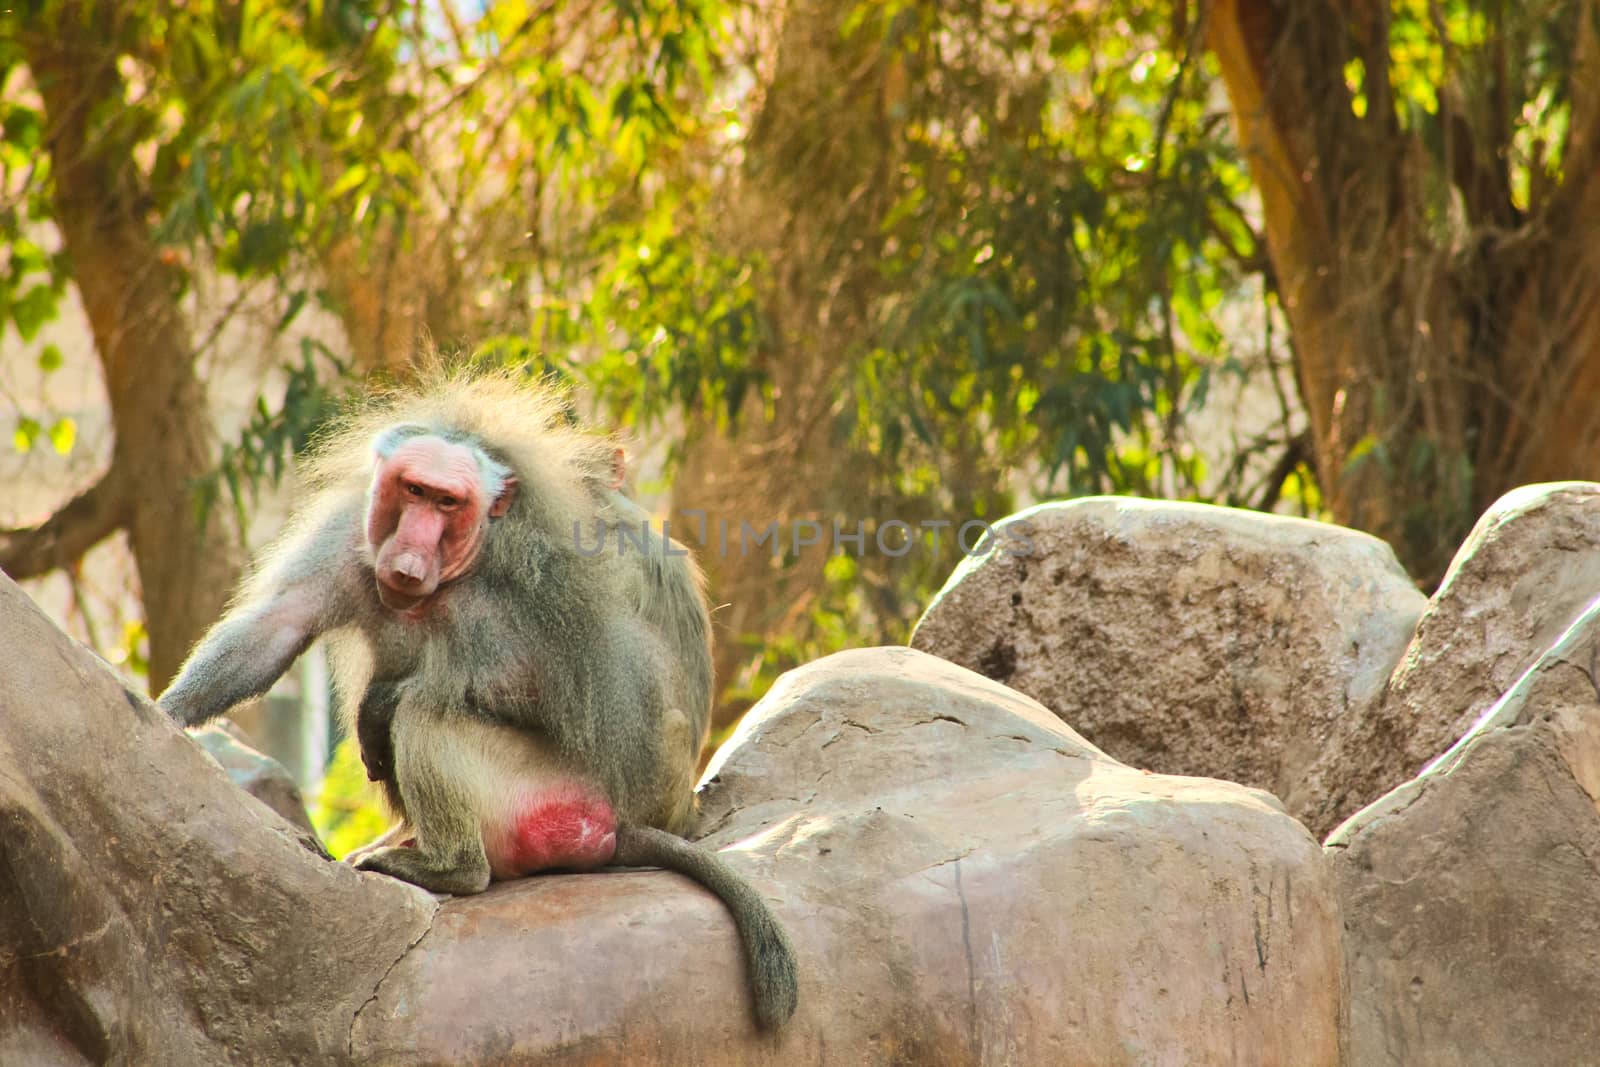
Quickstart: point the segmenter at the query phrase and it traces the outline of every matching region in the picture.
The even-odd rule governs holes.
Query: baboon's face
[[[433,435],[411,438],[386,457],[379,456],[370,497],[366,534],[373,555],[379,601],[392,610],[410,612],[423,608],[440,587],[468,573],[480,552],[490,517],[505,513],[513,486],[504,486],[498,497],[490,498],[478,456],[469,445],[449,442]]]

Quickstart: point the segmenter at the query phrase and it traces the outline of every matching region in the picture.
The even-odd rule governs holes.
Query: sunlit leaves
[[[21,153],[34,152],[40,148],[42,137],[42,126],[39,114],[34,108],[25,105],[9,104],[4,107],[4,118],[0,125],[0,133],[9,149]]]
[[[337,747],[317,794],[309,806],[309,814],[320,838],[335,858],[341,858],[355,849],[370,842],[387,828],[387,820],[376,795],[376,790],[368,780],[358,747],[353,739],[347,739]]]
[[[48,437],[52,446],[58,454],[65,455],[70,453],[76,440],[76,433],[77,425],[75,419],[64,417],[56,420],[48,431]]]
[[[9,320],[23,341],[32,341],[43,327],[56,318],[65,280],[56,257],[44,249],[35,239],[38,231],[29,225],[29,215],[13,207],[9,210],[0,210],[0,240],[3,244],[4,267],[0,272],[0,323]],[[5,107],[0,101],[0,109],[7,110],[6,129],[17,131],[20,141],[14,144],[8,139],[0,150],[0,174],[8,177],[27,167],[25,173],[36,173],[34,160],[20,147],[36,140],[38,130],[36,113],[25,107]]]
[[[32,341],[41,327],[55,317],[60,290],[51,283],[31,285],[24,291],[11,297],[9,307],[12,320],[22,340]]]
[[[590,343],[598,342],[598,355],[584,371],[616,412],[632,421],[654,421],[675,408],[698,411],[711,419],[737,417],[748,392],[763,382],[756,356],[765,335],[753,279],[759,266],[721,255],[690,235],[673,233],[677,215],[666,209],[648,218],[642,235],[631,226],[611,233],[614,260],[598,286],[589,310]]]
[[[1359,57],[1354,57],[1346,62],[1344,70],[1346,86],[1350,93],[1352,113],[1359,119],[1367,114],[1367,99],[1365,89],[1366,78],[1364,61]]]
[[[1405,0],[1395,5],[1388,26],[1389,81],[1393,87],[1397,116],[1404,127],[1419,131],[1423,142],[1447,168],[1457,164],[1445,156],[1451,145],[1460,146],[1467,130],[1484,144],[1496,144],[1509,136],[1510,146],[1493,165],[1505,166],[1515,207],[1530,211],[1535,188],[1559,182],[1571,110],[1570,92],[1575,79],[1574,43],[1583,36],[1580,20],[1596,18],[1591,5],[1569,0],[1547,0],[1515,5],[1469,0],[1430,3],[1425,0]],[[1458,112],[1467,125],[1447,134],[1438,121],[1446,111]]]
[[[933,457],[981,434],[988,456],[1040,461],[1057,488],[1072,491],[1198,491],[1197,470],[1182,441],[1181,423],[1223,351],[1215,314],[1235,283],[1235,262],[1256,250],[1236,201],[1248,193],[1248,179],[1231,155],[1203,78],[1188,69],[1206,62],[1166,47],[1160,18],[1114,5],[1082,15],[1039,4],[1005,8],[918,4],[903,6],[900,41],[912,58],[900,198],[888,215],[884,274],[900,292],[883,307],[883,342],[858,374],[857,426],[880,449]],[[913,11],[918,31],[904,32]]]
[[[204,87],[186,125],[161,148],[153,180],[169,179],[174,197],[158,231],[159,240],[206,243],[217,248],[223,267],[244,276],[281,272],[296,251],[371,228],[378,218],[404,205],[415,193],[416,164],[405,154],[380,151],[367,123],[352,121],[362,105],[361,98],[331,94],[328,86],[338,81],[336,59],[311,52],[300,40],[274,42],[261,30],[244,36],[262,50],[261,64],[224,84]]]
[[[1419,114],[1435,114],[1438,109],[1437,90],[1444,78],[1444,47],[1434,30],[1428,11],[1428,0],[1397,0],[1389,35],[1390,79],[1394,88],[1397,107],[1403,120],[1414,122]]]
[[[248,505],[253,504],[255,492],[262,483],[275,484],[281,480],[291,459],[305,449],[316,433],[353,393],[353,387],[340,381],[340,372],[347,369],[322,343],[306,337],[300,343],[300,363],[286,367],[286,385],[281,403],[270,404],[265,396],[259,397],[245,427],[236,439],[224,445],[217,470],[197,486],[202,518],[222,499],[224,489],[242,529],[246,522]]]
[[[76,441],[77,421],[68,417],[57,418],[46,427],[40,420],[27,416],[18,417],[12,440],[13,448],[19,453],[28,454],[44,440],[60,455],[70,454]]]
[[[149,671],[149,635],[143,620],[127,620],[122,626],[117,644],[105,653],[110,663],[136,676],[145,677]]]
[[[29,417],[22,417],[17,420],[17,425],[13,433],[13,447],[20,453],[27,453],[31,451],[39,439],[43,429],[41,425],[36,419]]]

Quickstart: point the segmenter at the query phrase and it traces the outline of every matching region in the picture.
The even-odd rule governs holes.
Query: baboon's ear
[[[497,518],[505,515],[514,501],[518,488],[518,483],[515,477],[508,476],[504,481],[502,488],[499,494],[491,504],[488,513],[490,517]]]
[[[612,453],[611,473],[609,485],[610,490],[620,490],[624,484],[626,472],[626,451],[620,447],[615,447]]]

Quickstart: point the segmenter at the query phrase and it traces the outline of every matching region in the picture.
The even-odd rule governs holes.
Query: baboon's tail
[[[777,1029],[790,1019],[797,1004],[797,969],[793,947],[764,898],[739,874],[713,853],[670,833],[655,828],[624,826],[618,828],[613,866],[658,867],[676,871],[704,885],[722,899],[731,912],[745,948],[758,1021],[764,1029]]]

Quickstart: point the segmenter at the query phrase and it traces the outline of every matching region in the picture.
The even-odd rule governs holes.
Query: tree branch
[[[125,520],[124,479],[114,465],[96,484],[74,498],[37,527],[0,530],[0,569],[15,580],[24,580],[70,565],[123,525]]]
[[[1591,177],[1600,158],[1600,14],[1590,4],[1578,5],[1569,84],[1571,107],[1567,134],[1561,157],[1564,178],[1554,197],[1551,213],[1556,216],[1558,225],[1564,225],[1567,218],[1584,218],[1600,200],[1600,184]]]
[[[1282,455],[1262,484],[1259,495],[1252,506],[1257,510],[1265,512],[1273,511],[1281,497],[1286,480],[1302,465],[1309,467],[1314,457],[1307,432],[1302,432],[1289,439]]]
[[[1454,185],[1461,192],[1463,206],[1470,221],[1477,226],[1494,226],[1509,230],[1517,223],[1517,214],[1511,195],[1508,172],[1502,163],[1487,164],[1489,157],[1480,148],[1477,133],[1463,113],[1453,93],[1440,93],[1446,155],[1442,162]]]

